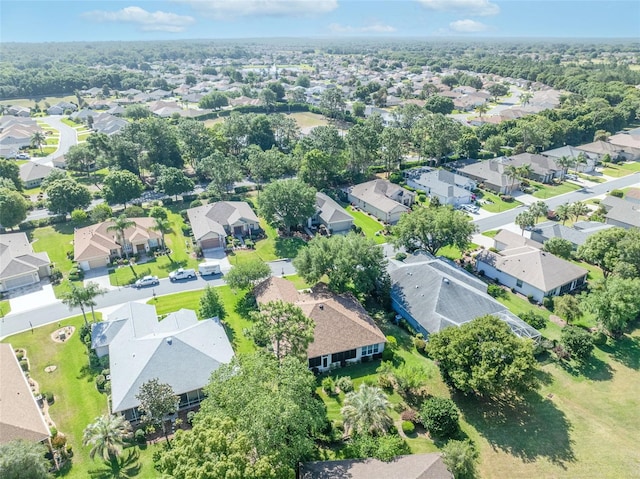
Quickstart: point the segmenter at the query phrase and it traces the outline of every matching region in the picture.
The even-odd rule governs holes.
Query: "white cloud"
[[[344,25],[336,23],[330,24],[328,28],[332,33],[343,34],[347,34],[370,33],[375,34],[392,33],[397,30],[395,27],[376,22],[362,27],[356,27],[349,25]]]
[[[493,3],[488,0],[418,0],[418,2],[426,8],[437,11],[457,12],[469,15],[477,15],[482,16],[495,15],[500,12],[500,8],[497,4]]]
[[[338,0],[174,0],[188,4],[203,14],[217,18],[228,18],[248,16],[308,16],[327,13],[335,10],[338,6]]]
[[[488,26],[480,22],[469,19],[465,19],[452,22],[449,24],[449,28],[453,31],[460,33],[474,33],[486,31],[488,28]]]
[[[117,11],[102,11],[98,10],[83,13],[83,17],[97,22],[121,22],[137,24],[142,31],[155,31],[178,32],[184,31],[187,27],[195,22],[194,17],[180,15],[163,11],[149,12],[139,7],[134,6],[130,6]]]

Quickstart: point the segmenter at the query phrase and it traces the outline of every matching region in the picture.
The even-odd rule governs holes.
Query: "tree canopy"
[[[177,396],[170,385],[165,383],[161,383],[157,377],[142,384],[136,397],[140,404],[139,408],[142,414],[141,417],[143,423],[155,427],[160,426],[168,442],[167,429],[166,431],[165,420],[166,416],[176,412],[179,404],[179,396]]]
[[[442,248],[448,246],[455,246],[464,251],[467,247],[476,228],[467,215],[448,206],[433,208],[418,208],[410,213],[401,216],[399,221],[392,231],[394,236],[393,242],[398,246],[403,246],[409,250],[422,249],[434,255]]]
[[[140,197],[144,189],[142,183],[136,175],[129,171],[125,170],[116,170],[109,173],[104,180],[104,185],[102,190],[102,194],[106,201],[111,204],[121,204],[126,205],[126,203],[136,198]]]
[[[71,178],[65,178],[56,180],[50,183],[47,188],[47,206],[50,211],[57,214],[66,214],[76,209],[83,209],[88,207],[91,202],[91,194],[87,188]]]
[[[610,276],[600,283],[591,286],[589,293],[581,297],[581,307],[594,314],[599,324],[614,337],[621,335],[628,323],[638,317],[640,313],[640,278],[624,278],[616,276]]]
[[[309,283],[315,283],[327,274],[330,289],[339,292],[353,290],[358,293],[369,294],[378,288],[386,275],[384,254],[381,248],[372,240],[354,233],[350,233],[346,235],[334,235],[330,237],[316,236],[298,254],[293,263],[300,275]]]
[[[473,393],[483,396],[496,397],[521,394],[537,387],[538,383],[536,375],[537,367],[533,352],[533,342],[516,336],[505,322],[494,316],[488,315],[473,320],[458,327],[447,328],[437,333],[430,335],[426,350],[430,357],[437,361],[444,380],[452,387],[465,393]]]
[[[48,479],[52,477],[48,472],[50,466],[49,462],[45,457],[47,450],[43,445],[29,441],[19,440],[15,440],[0,445],[0,476],[4,479]]]
[[[29,205],[21,193],[18,192],[5,187],[0,187],[0,225],[6,228],[11,228],[17,225],[26,219]]]
[[[293,227],[305,224],[308,219],[315,213],[315,201],[316,189],[297,179],[288,179],[274,182],[266,186],[259,199],[259,209],[261,213],[270,225],[279,228],[283,228],[288,234]]]
[[[160,174],[156,177],[156,190],[170,196],[176,196],[193,190],[194,186],[194,182],[184,174],[184,172],[180,169],[172,167],[165,167],[160,170]]]
[[[236,265],[226,274],[225,278],[228,285],[234,289],[246,289],[256,284],[271,275],[271,270],[266,263],[258,259],[254,259]]]

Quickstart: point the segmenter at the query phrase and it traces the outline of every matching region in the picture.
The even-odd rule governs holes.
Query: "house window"
[[[523,285],[523,281],[521,279],[517,279],[516,284],[517,287],[521,288]]]
[[[321,363],[321,357],[315,357],[313,358],[309,358],[308,362],[309,366],[309,368],[318,367],[320,367]]]
[[[361,356],[369,356],[375,354],[379,352],[379,344],[375,344],[373,345],[369,345],[361,348]]]
[[[345,351],[337,353],[331,355],[331,363],[336,363],[341,361],[355,358],[357,354],[356,349],[352,349],[352,350]]]
[[[572,283],[567,283],[560,288],[560,295],[564,294],[568,292],[572,289]]]

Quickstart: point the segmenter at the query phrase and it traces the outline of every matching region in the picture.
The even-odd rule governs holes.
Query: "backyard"
[[[387,242],[387,238],[383,235],[378,233],[384,230],[384,226],[375,218],[362,211],[354,210],[352,206],[348,205],[345,209],[354,217],[354,224],[362,229],[363,234],[368,238],[374,240],[377,244],[381,244]]]

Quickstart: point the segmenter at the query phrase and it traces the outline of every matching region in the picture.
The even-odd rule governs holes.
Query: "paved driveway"
[[[52,285],[46,282],[42,281],[36,285],[31,285],[11,293],[12,296],[9,300],[11,308],[10,314],[16,314],[32,310],[54,304],[58,302],[53,291]]]

